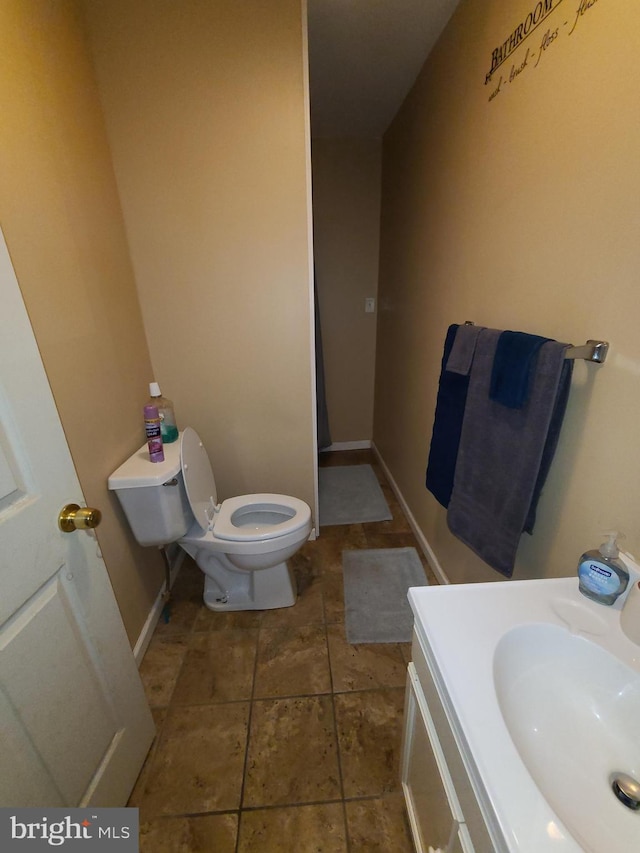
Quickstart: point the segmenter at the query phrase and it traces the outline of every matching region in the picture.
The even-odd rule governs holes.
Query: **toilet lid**
[[[181,433],[181,446],[180,450],[181,466],[187,497],[194,516],[199,526],[205,531],[210,528],[210,522],[213,518],[213,510],[217,503],[217,491],[213,473],[208,455],[197,433],[192,428],[188,427]]]

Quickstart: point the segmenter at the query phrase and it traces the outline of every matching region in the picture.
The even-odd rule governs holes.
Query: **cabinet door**
[[[440,769],[444,760],[440,753],[441,763],[437,758],[427,728],[430,721],[425,703],[419,701],[410,669],[407,685],[403,754],[401,778],[414,838],[417,849],[426,853],[431,845],[434,849],[450,850],[453,839],[457,837],[459,824],[450,802]],[[436,738],[435,749],[440,751]],[[431,733],[435,737],[435,728]]]

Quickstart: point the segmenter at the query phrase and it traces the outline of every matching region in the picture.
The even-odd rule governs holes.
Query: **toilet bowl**
[[[294,497],[267,493],[245,495],[228,499],[219,504],[214,476],[207,453],[196,432],[188,426],[174,444],[164,445],[165,461],[158,463],[150,462],[146,444],[109,476],[108,487],[116,493],[137,541],[144,546],[164,546],[174,542],[191,555],[205,576],[203,601],[212,610],[245,610],[278,608],[294,605],[296,598],[295,580],[287,562],[307,540],[311,530],[311,511],[306,503]]]

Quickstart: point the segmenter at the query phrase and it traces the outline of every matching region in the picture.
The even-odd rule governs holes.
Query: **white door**
[[[91,531],[60,532],[57,521],[59,512],[67,503],[85,503],[5,243],[0,230],[0,504],[0,807],[41,806],[124,806],[153,739],[154,726],[103,561]]]

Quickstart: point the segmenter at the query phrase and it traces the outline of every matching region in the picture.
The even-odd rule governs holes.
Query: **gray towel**
[[[478,337],[471,373],[452,494],[448,509],[447,520],[451,532],[466,544],[491,566],[507,576],[512,574],[518,545],[532,502],[551,419],[558,396],[558,390],[567,344],[551,341],[544,344],[540,350],[528,400],[522,409],[509,409],[488,398],[494,355],[501,331],[485,328]]]
[[[448,359],[446,365],[446,371],[466,376],[470,373],[479,334],[484,327],[464,324],[458,327],[453,345]]]

